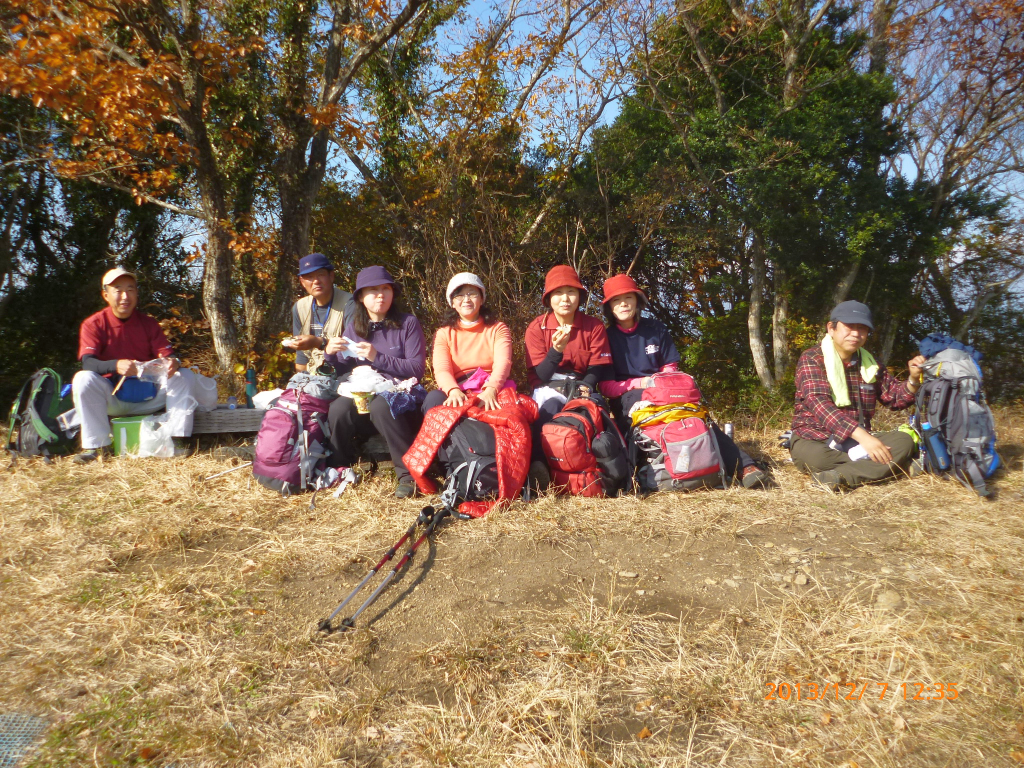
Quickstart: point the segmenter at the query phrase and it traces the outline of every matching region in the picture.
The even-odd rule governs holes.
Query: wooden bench
[[[192,432],[193,436],[203,435],[255,433],[259,431],[263,416],[267,411],[242,407],[230,409],[224,404],[220,404],[217,409],[210,411],[195,411]],[[376,465],[381,462],[391,465],[390,453],[382,436],[374,435],[367,440],[362,449],[362,459]]]

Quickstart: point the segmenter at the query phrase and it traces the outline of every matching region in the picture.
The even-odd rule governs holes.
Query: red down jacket
[[[498,394],[499,409],[487,411],[477,405],[475,398],[458,407],[438,406],[428,411],[418,435],[403,460],[419,489],[427,495],[437,492],[436,484],[425,475],[435,458],[439,447],[460,419],[466,416],[491,425],[494,429],[496,450],[495,455],[499,484],[498,501],[463,502],[458,510],[473,517],[481,517],[496,504],[507,503],[515,499],[525,482],[529,468],[532,445],[530,425],[538,416],[537,404],[530,398],[504,388]]]

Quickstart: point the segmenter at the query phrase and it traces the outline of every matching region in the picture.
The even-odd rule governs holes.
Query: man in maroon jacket
[[[186,410],[189,414],[176,421],[175,437],[191,435],[194,376],[190,370],[179,370],[179,363],[160,326],[154,318],[136,310],[138,302],[138,287],[135,274],[121,268],[110,269],[103,277],[101,292],[107,307],[89,317],[81,324],[79,354],[83,369],[73,377],[72,389],[75,408],[81,424],[82,452],[74,458],[77,463],[91,462],[111,443],[109,416],[151,414],[166,408]],[[137,363],[166,358],[166,378],[160,382],[139,381]]]
[[[806,350],[799,360],[796,371],[796,400],[792,426],[791,455],[797,468],[809,472],[817,485],[831,491],[886,479],[908,469],[914,446],[913,437],[902,431],[872,433],[870,424],[879,401],[894,411],[913,405],[925,358],[919,355],[908,362],[909,380],[900,382],[863,349],[873,327],[872,310],[858,301],[845,301],[834,308],[827,326],[827,333],[820,345]]]

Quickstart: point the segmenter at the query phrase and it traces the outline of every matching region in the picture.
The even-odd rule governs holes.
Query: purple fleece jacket
[[[408,313],[401,315],[400,327],[373,331],[369,335],[370,339],[364,339],[356,334],[352,324],[346,326],[343,335],[356,342],[369,341],[377,351],[376,359],[369,363],[375,370],[400,380],[411,378],[422,379],[425,372],[426,351],[424,334],[420,322],[412,315]],[[354,361],[350,358],[342,360],[338,355],[325,355],[325,360],[339,369],[352,368]],[[367,364],[360,360],[358,364]]]

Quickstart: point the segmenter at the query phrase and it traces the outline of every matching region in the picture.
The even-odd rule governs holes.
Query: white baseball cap
[[[137,278],[135,274],[121,267],[117,267],[107,271],[103,276],[101,286],[105,287],[112,284],[117,278],[124,276],[128,276],[137,282]]]
[[[467,272],[461,272],[452,277],[447,286],[446,293],[446,297],[449,304],[451,303],[452,297],[459,288],[467,285],[477,287],[481,292],[483,301],[486,301],[486,290],[480,277],[475,274]]]

